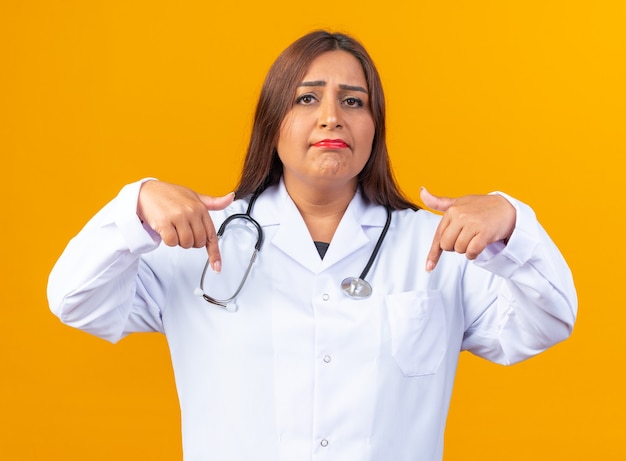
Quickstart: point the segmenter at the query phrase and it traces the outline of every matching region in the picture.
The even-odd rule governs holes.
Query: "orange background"
[[[619,288],[626,284],[623,268],[625,227],[623,182],[626,145],[626,3],[622,1],[432,1],[258,2],[79,0],[2,0],[0,7],[0,129],[2,220],[1,307],[0,458],[10,460],[180,460],[179,408],[165,339],[157,334],[133,335],[115,346],[60,324],[48,310],[45,292],[48,272],[71,236],[126,183],[147,176],[184,184],[206,194],[223,194],[235,186],[261,81],[277,53],[299,36],[318,27],[350,32],[364,42],[380,68],[388,99],[390,148],[397,175],[405,191],[415,200],[420,184],[446,196],[500,189],[531,204],[571,264],[579,292],[581,314],[572,338],[534,359],[506,369],[463,353],[446,435],[446,460],[626,460],[624,323],[626,310]]]

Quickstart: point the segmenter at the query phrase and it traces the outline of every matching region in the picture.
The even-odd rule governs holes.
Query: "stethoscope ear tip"
[[[217,302],[206,296],[202,288],[194,288],[194,295],[198,297],[202,297],[210,303],[220,307],[224,309],[225,311],[233,313],[238,311],[238,307],[236,303]]]

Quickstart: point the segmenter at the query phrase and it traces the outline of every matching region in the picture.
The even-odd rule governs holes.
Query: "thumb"
[[[230,193],[220,197],[215,197],[206,195],[198,194],[199,199],[204,203],[208,210],[221,210],[225,208],[233,202],[235,195],[234,191]]]
[[[420,190],[420,197],[423,202],[426,206],[430,208],[438,211],[445,212],[457,199],[446,197],[442,197],[431,194],[426,188],[422,186]]]

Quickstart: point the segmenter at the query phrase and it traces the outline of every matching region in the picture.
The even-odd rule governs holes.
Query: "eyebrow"
[[[340,84],[339,87],[341,90],[364,92],[362,93],[368,94],[368,91],[364,88],[360,86],[349,85],[345,84]],[[326,86],[326,82],[321,80],[317,81],[307,81],[303,82],[298,85],[300,87],[322,87]]]

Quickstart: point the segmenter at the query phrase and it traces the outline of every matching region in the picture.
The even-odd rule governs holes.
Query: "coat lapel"
[[[270,188],[262,193],[252,213],[263,227],[278,226],[273,236],[266,244],[274,245],[294,260],[314,273],[319,273],[368,244],[370,239],[363,228],[372,226],[383,228],[385,221],[385,212],[384,207],[369,205],[365,202],[361,194],[357,193],[349,205],[334,235],[324,259],[321,260],[306,226],[299,211],[287,192],[282,181],[278,186]]]

